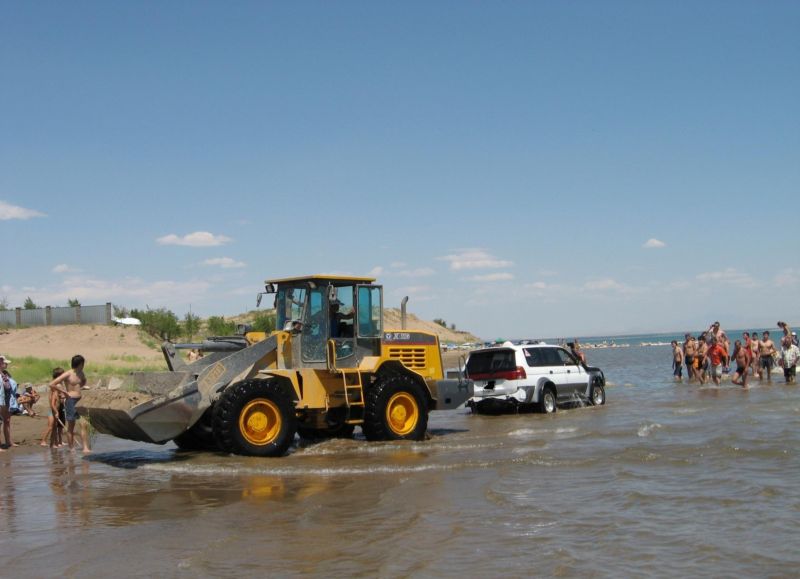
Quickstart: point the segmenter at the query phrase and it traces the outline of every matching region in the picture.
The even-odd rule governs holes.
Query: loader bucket
[[[192,425],[202,413],[197,383],[187,372],[158,372],[154,373],[140,373],[132,375],[134,386],[128,383],[119,391],[86,391],[77,406],[79,414],[86,417],[99,432],[130,440],[154,443],[163,443],[179,435]],[[147,382],[149,386],[136,387],[135,382]],[[174,385],[188,378],[187,384]],[[168,392],[159,392],[168,388]]]
[[[178,436],[194,425],[211,405],[216,394],[236,377],[243,378],[253,371],[255,364],[277,349],[277,338],[273,336],[246,348],[239,348],[232,352],[216,352],[207,357],[199,367],[195,367],[198,363],[179,366],[179,370],[160,372],[133,372],[119,390],[90,390],[85,392],[77,406],[80,415],[88,417],[92,424],[99,432],[130,440],[154,443],[164,443]]]

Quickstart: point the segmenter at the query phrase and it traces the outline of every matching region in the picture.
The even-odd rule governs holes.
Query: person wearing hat
[[[11,412],[19,410],[17,399],[17,384],[11,376],[7,369],[12,361],[4,356],[0,355],[0,377],[2,380],[2,388],[0,395],[0,419],[2,419],[2,429],[6,447],[19,446],[12,440],[11,421]]]

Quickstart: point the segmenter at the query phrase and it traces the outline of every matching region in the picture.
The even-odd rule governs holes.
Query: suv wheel
[[[604,388],[601,384],[597,383],[592,386],[590,397],[592,405],[597,406],[604,405],[606,400]]]
[[[557,408],[556,399],[556,393],[554,387],[549,385],[543,388],[538,404],[538,411],[545,414],[550,414],[556,412]]]

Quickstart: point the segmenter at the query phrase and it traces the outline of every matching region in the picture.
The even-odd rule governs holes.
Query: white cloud
[[[641,247],[648,249],[661,248],[666,247],[666,243],[662,241],[655,238],[649,238]]]
[[[800,271],[792,268],[787,268],[776,274],[773,281],[776,286],[781,287],[785,287],[794,286],[800,283]]]
[[[216,266],[220,267],[224,269],[241,268],[246,267],[246,263],[241,261],[237,261],[229,257],[222,257],[220,258],[213,258],[207,259],[202,262],[202,265],[211,266]]]
[[[539,290],[543,290],[548,289],[549,285],[544,282],[538,281],[540,282],[535,282],[527,284],[526,285],[525,287],[531,289]]]
[[[70,273],[75,273],[81,270],[72,267],[67,264],[61,264],[57,265],[53,267],[52,272],[57,274]]]
[[[542,269],[538,272],[540,276],[545,277],[554,277],[558,275],[558,271],[546,269]]]
[[[425,277],[435,274],[435,270],[431,268],[423,267],[424,268],[406,269],[397,271],[392,274],[402,277],[412,278]]]
[[[199,231],[181,237],[175,234],[171,234],[161,237],[156,240],[159,245],[174,245],[194,247],[210,247],[223,245],[231,241],[231,238],[221,235],[215,235],[209,232]]]
[[[492,269],[510,267],[514,265],[512,261],[504,260],[498,258],[492,255],[483,249],[462,249],[458,253],[442,256],[437,259],[450,262],[450,269],[456,271],[466,269]]]
[[[383,274],[384,268],[381,266],[377,266],[372,268],[369,272],[367,272],[366,276],[375,278],[379,277]]]
[[[730,267],[721,271],[707,272],[699,274],[695,277],[699,281],[709,283],[733,285],[734,286],[746,288],[753,288],[759,286],[759,283],[748,274],[741,272],[734,268]]]
[[[37,217],[45,217],[45,214],[38,211],[17,206],[8,203],[0,200],[0,220],[26,220]]]
[[[594,280],[589,281],[584,284],[584,288],[588,290],[620,290],[624,288],[624,285],[610,278],[604,278],[606,279]]]
[[[50,287],[25,287],[18,289],[4,286],[3,291],[8,294],[10,303],[21,303],[29,296],[39,305],[54,305],[66,303],[68,299],[77,298],[85,305],[100,304],[108,302],[135,307],[147,305],[158,307],[169,304],[175,300],[175,296],[180,296],[180,301],[188,303],[196,301],[205,296],[211,285],[207,280],[197,280],[182,282],[171,280],[162,280],[150,282],[137,278],[126,278],[113,280],[76,276],[71,276],[63,279],[58,285]]]
[[[504,272],[502,273],[495,273],[483,275],[478,275],[467,278],[469,281],[482,282],[505,281],[514,279],[514,275],[512,273]]]

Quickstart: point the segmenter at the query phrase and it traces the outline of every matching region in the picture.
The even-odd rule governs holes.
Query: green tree
[[[128,309],[124,307],[113,306],[113,316],[119,318],[125,318],[130,317],[130,313]]]
[[[269,333],[276,329],[276,315],[274,311],[268,312],[258,312],[255,316],[252,324],[253,330]]]
[[[0,311],[8,311],[9,309],[9,303],[7,297],[4,297],[0,299]]]
[[[233,335],[235,331],[235,322],[226,321],[224,317],[220,316],[213,316],[207,319],[207,329],[206,334],[210,336],[226,336]]]
[[[30,297],[27,297],[24,303],[24,309],[28,310],[37,309],[38,309],[38,307],[33,301]]]
[[[142,323],[142,329],[150,335],[166,340],[171,340],[179,336],[181,329],[176,315],[171,311],[165,308],[160,308],[154,310],[150,309],[143,311],[134,309],[130,312],[132,317],[139,319]]]
[[[68,299],[68,307],[80,307],[81,305],[80,301],[76,298],[72,299]]]
[[[187,337],[189,341],[193,341],[193,336],[199,333],[200,327],[200,317],[190,312],[187,312],[184,318],[183,323],[183,334]]]

